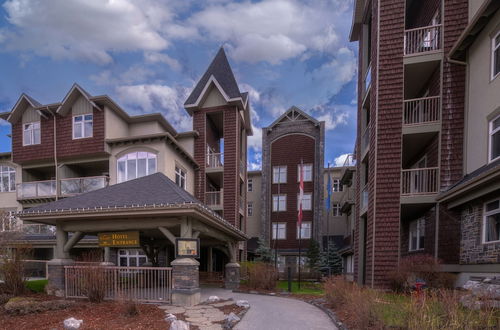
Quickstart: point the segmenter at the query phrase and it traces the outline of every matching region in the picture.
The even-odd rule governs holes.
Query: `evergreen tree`
[[[340,275],[342,272],[342,259],[339,253],[338,254],[338,249],[333,240],[329,240],[326,251],[322,252],[321,268],[325,269],[329,269],[330,275]]]
[[[275,260],[274,259],[273,251],[267,246],[263,240],[259,238],[258,241],[258,246],[256,250],[255,249],[255,254],[258,256],[254,259],[257,261],[265,262],[267,263],[271,263]]]
[[[307,254],[308,261],[307,259],[308,266],[311,272],[315,272],[318,271],[321,265],[321,253],[319,244],[316,240],[312,239],[311,238]]]

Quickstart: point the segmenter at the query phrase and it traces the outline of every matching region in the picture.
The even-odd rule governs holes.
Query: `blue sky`
[[[191,130],[191,122],[182,105],[220,46],[224,46],[241,90],[250,92],[254,136],[249,139],[249,169],[260,168],[261,135],[260,128],[266,126],[292,105],[296,105],[318,119],[326,121],[325,162],[341,163],[343,155],[353,151],[356,125],[356,79],[357,45],[348,41],[352,14],[352,0],[320,0],[302,1],[286,0],[238,1],[212,0],[205,1],[185,0],[174,1],[132,0],[9,0],[1,2],[0,11],[0,112],[9,111],[23,91],[43,104],[60,102],[75,81],[93,95],[107,94],[131,114],[161,112],[180,131]],[[0,152],[10,151],[9,124],[0,121]]]

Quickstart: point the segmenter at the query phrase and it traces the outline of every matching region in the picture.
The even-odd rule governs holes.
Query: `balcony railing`
[[[427,52],[431,51],[435,51],[441,49],[441,25],[435,25],[405,30],[405,36],[404,43],[405,55],[409,55]]]
[[[370,142],[370,131],[369,126],[367,126],[362,134],[361,143],[361,155],[362,153],[362,156],[369,146]]]
[[[355,156],[354,154],[348,154],[344,162],[343,167],[351,166],[355,166],[356,165],[356,161]]]
[[[47,180],[49,181],[25,182],[21,183],[17,185],[17,198],[19,199],[40,198],[44,198],[55,197],[57,192],[56,191],[56,180]]]
[[[207,168],[222,168],[224,163],[224,154],[222,153],[208,153],[207,156]]]
[[[209,191],[211,192],[206,192],[206,200],[207,206],[212,207],[221,207],[222,205],[222,191]]]
[[[430,97],[426,97],[406,100],[404,102],[404,108],[403,125],[416,125],[435,122],[438,122],[440,118],[440,96],[434,96]]]
[[[367,210],[369,199],[369,194],[368,185],[365,185],[365,186],[361,193],[360,200],[360,208],[361,212],[363,212]]]
[[[107,177],[103,176],[97,176],[95,177],[72,178],[64,179],[60,179],[60,190],[61,196],[70,196],[88,192],[100,189],[106,187],[108,183]]]
[[[408,169],[402,170],[402,195],[416,195],[436,193],[438,192],[439,171],[439,167],[431,167],[433,168],[428,168]]]

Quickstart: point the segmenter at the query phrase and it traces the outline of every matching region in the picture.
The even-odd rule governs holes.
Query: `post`
[[[200,298],[199,277],[199,262],[192,258],[178,258],[171,262],[172,270],[172,304],[180,306],[193,306],[199,304],[201,297]]]
[[[65,251],[64,247],[68,241],[68,233],[62,229],[61,224],[56,224],[56,237],[55,258],[47,262],[47,275],[49,279],[49,283],[47,286],[46,290],[49,295],[55,295],[59,297],[65,297],[65,266],[73,265],[74,261],[70,257],[69,250]]]
[[[289,267],[287,268],[288,282],[288,292],[292,293],[292,289],[291,272],[291,267]]]
[[[228,248],[230,256],[230,262],[225,265],[225,288],[233,290],[239,288],[240,280],[240,266],[236,258],[236,243],[232,242],[228,242]]]

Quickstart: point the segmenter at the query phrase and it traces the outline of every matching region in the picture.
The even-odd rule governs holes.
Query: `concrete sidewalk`
[[[232,291],[219,288],[202,288],[201,293],[201,300],[204,301],[211,295],[216,295],[222,299],[247,300],[250,304],[250,309],[234,329],[239,330],[262,329],[279,330],[302,330],[307,329],[322,330],[324,329],[333,330],[337,329],[328,316],[320,309],[305,302],[294,299],[270,296],[252,294],[234,293]]]

